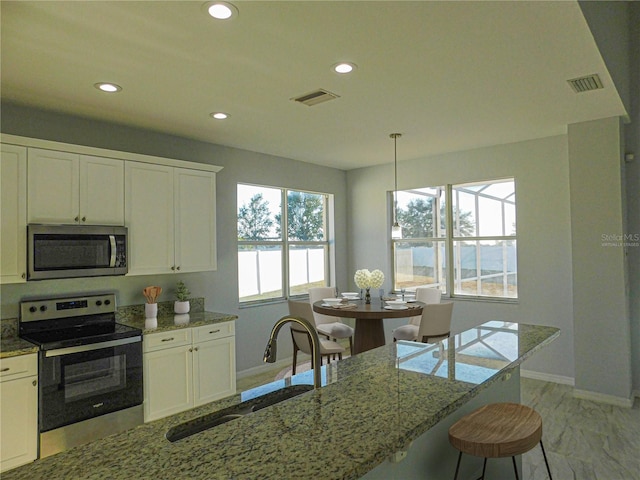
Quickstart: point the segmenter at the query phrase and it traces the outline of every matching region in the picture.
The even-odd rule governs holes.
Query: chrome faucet
[[[318,389],[322,387],[321,372],[321,365],[320,342],[316,329],[309,321],[301,317],[289,316],[285,316],[278,320],[272,328],[271,334],[264,353],[263,361],[266,363],[273,363],[276,361],[277,345],[277,335],[284,324],[289,323],[296,323],[302,326],[308,332],[311,339],[311,345],[312,361],[314,376],[314,388]]]

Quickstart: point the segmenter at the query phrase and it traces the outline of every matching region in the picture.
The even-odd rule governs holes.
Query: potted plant
[[[190,304],[188,298],[191,293],[186,286],[183,281],[178,281],[177,283],[175,296],[177,300],[174,303],[174,312],[177,314],[187,314],[190,310]]]

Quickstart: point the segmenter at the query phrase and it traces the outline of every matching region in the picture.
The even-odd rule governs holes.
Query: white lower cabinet
[[[37,418],[38,403],[37,360],[37,354],[30,354],[0,359],[0,472],[31,462],[37,458],[38,433]]]
[[[144,357],[144,400],[145,422],[165,417],[224,397],[235,393],[235,325],[233,321],[215,324],[156,333],[146,334],[143,341]]]

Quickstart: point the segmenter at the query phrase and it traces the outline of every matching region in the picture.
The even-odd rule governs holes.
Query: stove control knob
[[[46,305],[42,305],[40,308],[41,313],[42,312],[45,312],[47,310],[47,306]]]
[[[107,300],[104,301],[105,306],[106,305],[110,305],[111,301],[107,299]]]
[[[97,300],[96,302],[96,306],[100,306],[102,305],[102,301],[101,300]]]
[[[31,313],[35,313],[37,310],[38,309],[34,306],[31,306],[29,309],[29,310]]]

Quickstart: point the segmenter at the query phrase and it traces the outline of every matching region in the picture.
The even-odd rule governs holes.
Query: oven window
[[[68,235],[47,235],[43,234],[34,236],[34,267],[35,271],[46,270],[81,268],[92,268],[109,267],[111,255],[109,237],[104,235],[89,236],[85,235],[78,236]]]
[[[75,401],[101,394],[126,388],[126,356],[121,354],[113,357],[84,361],[86,362],[68,364],[63,367],[62,378],[62,382],[65,394],[65,402]]]

